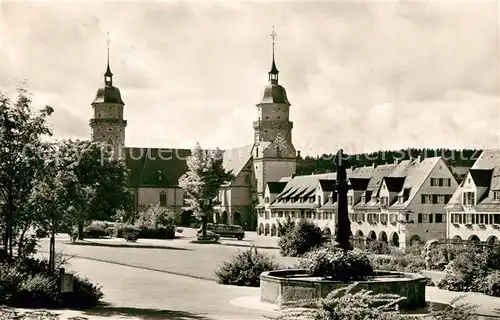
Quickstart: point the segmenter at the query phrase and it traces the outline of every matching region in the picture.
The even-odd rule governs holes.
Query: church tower
[[[90,126],[92,131],[91,136],[92,141],[108,143],[109,148],[113,151],[116,158],[123,157],[123,149],[125,145],[125,129],[127,125],[127,121],[123,119],[124,104],[119,89],[113,85],[113,75],[110,68],[109,57],[109,42],[108,40],[107,67],[104,77],[104,87],[98,89],[95,99],[92,103],[93,113],[93,117],[90,121]]]
[[[265,88],[261,101],[257,104],[258,118],[253,124],[254,132],[253,164],[256,183],[257,198],[261,202],[267,182],[275,182],[284,177],[289,177],[296,173],[296,151],[292,141],[292,133],[293,123],[289,118],[290,103],[288,100],[285,88],[279,84],[279,72],[276,65],[275,58],[275,35],[274,28],[271,36],[273,40],[272,45],[272,62],[271,69],[268,74],[268,84]]]

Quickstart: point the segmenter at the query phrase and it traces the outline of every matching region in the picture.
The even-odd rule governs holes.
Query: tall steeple
[[[273,30],[270,36],[272,37],[272,65],[271,69],[268,74],[269,74],[269,79],[270,83],[274,84],[278,84],[278,76],[279,72],[276,66],[275,59],[275,37],[277,36],[274,29],[274,26],[272,26]]]
[[[110,52],[109,47],[110,41],[108,32],[107,47],[107,68],[104,77],[104,86],[98,89],[94,100],[92,104],[94,115],[90,122],[90,126],[92,130],[91,140],[106,143],[114,153],[115,157],[120,158],[124,155],[122,153],[125,143],[125,130],[127,122],[124,118],[124,103],[119,89],[113,85],[112,79],[113,75],[110,68]]]
[[[109,32],[108,32],[107,46],[107,69],[104,75],[105,85],[106,86],[111,87],[112,85],[112,80],[113,74],[110,69],[110,43]]]

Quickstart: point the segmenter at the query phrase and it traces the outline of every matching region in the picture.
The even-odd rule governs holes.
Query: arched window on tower
[[[282,156],[281,150],[279,146],[276,146],[276,153],[278,158]]]
[[[165,207],[167,206],[167,196],[166,192],[162,191],[160,194],[160,206]]]

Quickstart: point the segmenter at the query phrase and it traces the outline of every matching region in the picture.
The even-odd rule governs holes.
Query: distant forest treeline
[[[467,149],[460,150],[442,149],[412,149],[391,150],[360,154],[347,154],[348,158],[348,166],[361,166],[382,165],[388,163],[393,163],[396,161],[408,160],[406,159],[421,157],[421,159],[432,157],[441,156],[449,166],[467,167],[471,167],[480,155],[483,150]],[[297,165],[297,175],[306,175],[320,173],[334,172],[332,161],[336,154],[324,154],[320,156],[313,157],[307,156],[303,158],[299,157]]]

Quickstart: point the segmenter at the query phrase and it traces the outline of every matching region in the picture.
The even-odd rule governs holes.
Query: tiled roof
[[[477,159],[472,167],[472,169],[491,169],[500,164],[500,149],[487,149],[489,150],[484,150]]]
[[[415,161],[407,167],[407,174],[404,183],[403,188],[409,188],[410,190],[407,201],[402,204],[396,203],[390,207],[399,208],[406,208],[416,195],[432,171],[441,160],[441,157],[433,157],[429,158],[426,158],[419,162]]]
[[[313,209],[317,207],[318,206],[314,203],[306,202],[301,202],[297,201],[293,203],[289,202],[280,202],[276,201],[272,204],[271,204],[270,208],[277,209]]]

